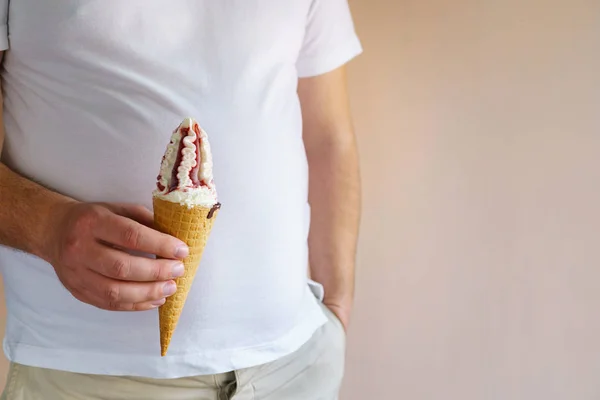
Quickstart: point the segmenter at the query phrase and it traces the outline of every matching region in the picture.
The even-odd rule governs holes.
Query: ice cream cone
[[[185,275],[175,280],[177,284],[177,292],[166,299],[166,303],[159,308],[160,340],[162,357],[166,355],[167,351],[192,284],[209,236],[216,218],[218,206],[210,207],[197,206],[189,208],[188,206],[154,197],[153,201],[154,209],[154,218],[156,229],[179,239],[186,243],[189,247],[190,252],[188,257],[183,260],[185,267]]]

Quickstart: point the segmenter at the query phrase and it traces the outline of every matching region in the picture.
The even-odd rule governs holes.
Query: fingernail
[[[175,257],[181,259],[182,259],[188,256],[189,254],[189,248],[186,246],[180,246],[176,248]]]
[[[163,295],[165,296],[169,296],[173,295],[176,291],[177,288],[175,282],[169,282],[165,284],[163,288]]]
[[[184,264],[180,263],[176,264],[175,264],[172,269],[172,276],[173,278],[177,278],[183,276],[185,272],[185,269]]]
[[[162,306],[166,301],[166,299],[160,299],[162,300],[158,300],[152,303],[153,306],[156,307]]]

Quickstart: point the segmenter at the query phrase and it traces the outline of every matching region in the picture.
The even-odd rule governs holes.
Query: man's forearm
[[[0,162],[0,244],[30,253],[43,258],[44,246],[46,241],[44,236],[48,226],[51,226],[52,216],[56,214],[56,207],[70,200],[59,194],[53,192],[19,175]]]
[[[310,187],[309,200],[311,207],[311,227],[309,237],[310,269],[312,278],[325,286],[325,303],[331,307],[341,308],[348,313],[353,303],[356,248],[360,218],[361,198],[361,188],[356,145],[354,136],[345,134],[341,140],[332,135],[333,140],[325,140],[309,152]]]

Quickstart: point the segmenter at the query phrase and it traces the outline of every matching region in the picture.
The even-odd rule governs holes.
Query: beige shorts
[[[345,334],[341,323],[327,308],[323,307],[329,318],[329,322],[320,328],[307,343],[296,352],[272,363],[224,374],[165,380],[143,378],[80,374],[26,366],[14,363],[11,364],[6,386],[1,400],[195,400],[337,400],[344,371],[345,347]]]

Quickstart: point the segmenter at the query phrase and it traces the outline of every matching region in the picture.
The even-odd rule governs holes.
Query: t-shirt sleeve
[[[363,50],[355,28],[348,2],[347,0],[312,0],[312,4],[308,15],[304,40],[296,65],[299,77],[308,77],[320,75],[342,66],[360,54]]]
[[[7,50],[9,48],[8,31],[8,22],[9,0],[0,0],[0,51]]]

